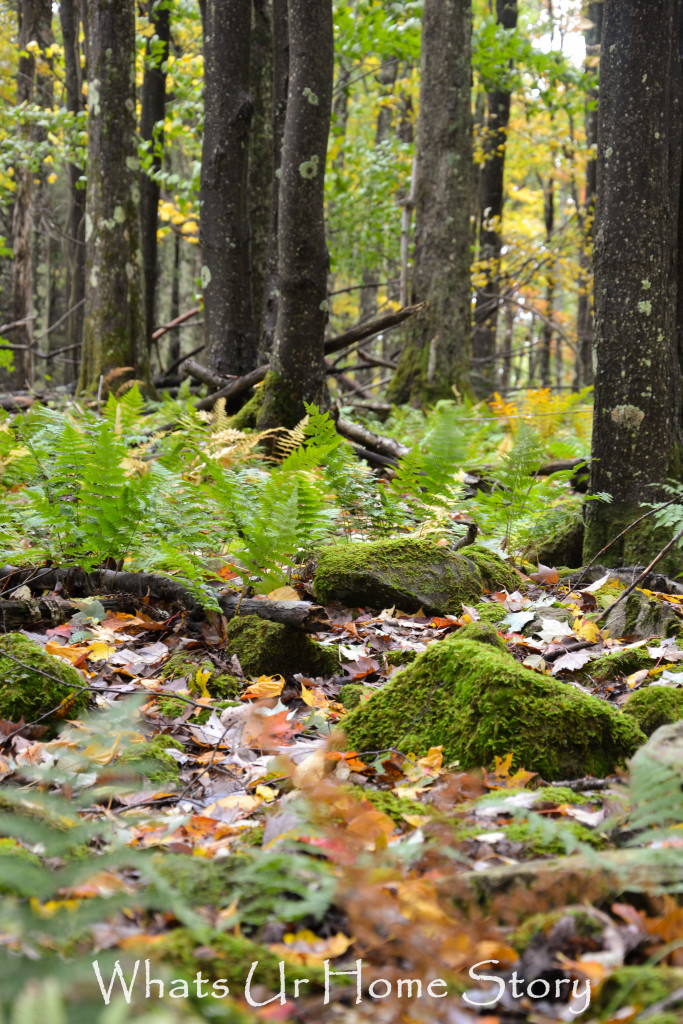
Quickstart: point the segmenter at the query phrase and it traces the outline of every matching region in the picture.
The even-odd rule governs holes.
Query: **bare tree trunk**
[[[249,140],[253,109],[250,93],[251,0],[204,0],[204,59],[205,109],[200,200],[201,210],[200,231],[208,365],[215,373],[241,375],[256,366],[256,334],[253,313],[248,194]]]
[[[579,254],[580,266],[579,291],[577,314],[577,335],[578,341],[577,366],[579,370],[577,387],[591,385],[593,381],[593,340],[592,289],[592,270],[590,253],[593,237],[593,225],[596,189],[596,160],[594,155],[589,158],[586,169],[585,197],[581,213],[583,232],[583,243]],[[597,133],[598,119],[597,102],[598,96],[596,63],[599,59],[603,14],[603,0],[588,3],[587,17],[592,26],[585,30],[586,52],[586,73],[593,83],[588,93],[585,117],[586,148],[591,150],[597,146]]]
[[[269,361],[274,342],[280,293],[279,288],[278,243],[280,180],[289,78],[289,36],[287,0],[272,0],[273,75],[272,98],[272,135],[273,153],[272,158],[273,178],[272,182],[267,270],[261,314],[261,325],[258,349],[258,365]]]
[[[473,203],[471,80],[471,0],[424,0],[422,54],[416,200],[416,237],[412,301],[428,301],[428,309],[412,323],[390,392],[392,401],[421,404],[437,398],[452,397],[454,386],[460,393],[467,390],[471,340],[470,262],[470,213]]]
[[[149,387],[149,365],[146,341],[139,210],[139,166],[137,156],[135,102],[135,0],[99,0],[89,8],[89,48],[88,188],[85,233],[87,252],[86,278],[87,286],[82,360],[79,381],[79,390],[90,392],[98,391],[101,377],[113,391],[133,377]]]
[[[678,279],[678,224],[681,181],[681,124],[679,40],[679,6],[677,0],[605,0],[601,59],[595,247],[595,338],[597,359],[590,492],[609,492],[613,503],[588,502],[584,554],[588,559],[642,513],[641,501],[660,501],[666,479],[681,477],[681,369],[677,347],[676,314]],[[654,530],[645,522],[609,550],[607,564],[645,565],[670,537],[669,530]],[[662,564],[662,571],[680,570],[678,553]]]
[[[324,336],[328,313],[327,280],[329,261],[325,237],[324,194],[326,155],[331,116],[334,63],[332,0],[289,0],[290,76],[281,172],[278,243],[280,294],[275,340],[270,370],[264,385],[264,401],[261,417],[262,424],[293,426],[305,415],[304,402],[314,402],[321,406],[328,404],[324,360]]]
[[[34,185],[35,169],[27,163],[15,169],[16,186],[12,222],[13,255],[12,272],[12,309],[14,321],[24,321],[14,332],[13,344],[25,347],[15,355],[12,385],[18,388],[30,386],[34,378],[33,338],[34,290],[32,267],[32,254],[34,219]],[[43,54],[52,41],[51,17],[52,11],[50,0],[20,0],[18,7],[18,44],[19,54],[16,97],[17,104],[45,103],[45,89],[51,90],[51,85],[37,81],[35,56],[26,48],[31,41],[37,41]],[[36,134],[32,128],[26,126],[22,130],[28,140]]]
[[[272,3],[268,0],[252,0],[252,34],[250,88],[253,106],[250,140],[248,193],[250,230],[253,306],[256,316],[263,306],[268,272],[268,259],[273,182],[273,128],[272,105],[273,83],[273,42]]]
[[[67,345],[81,346],[84,318],[83,300],[85,296],[85,226],[86,192],[85,183],[80,180],[84,175],[84,168],[69,162],[67,170],[70,202],[67,224],[66,260],[67,266],[67,308],[73,311],[69,317],[67,331]],[[80,59],[81,51],[79,40],[80,12],[80,0],[62,0],[59,6],[64,52],[66,97],[67,109],[76,116],[84,110],[83,79]],[[67,380],[75,380],[77,376],[78,352],[74,347],[69,354],[67,365]]]
[[[172,284],[170,322],[176,320],[180,314],[180,262],[181,240],[180,231],[175,231],[174,236],[174,254]],[[172,365],[179,360],[181,347],[181,333],[178,328],[170,332],[169,354],[168,365]]]
[[[171,28],[170,9],[160,6],[159,0],[154,0],[149,11],[150,23],[154,29],[154,36],[147,38],[142,95],[140,133],[143,140],[151,144],[152,160],[150,170],[154,174],[161,170],[163,157],[164,127],[166,100],[166,65],[169,55]],[[145,314],[147,347],[151,348],[152,336],[156,323],[156,295],[158,276],[158,210],[160,195],[160,186],[151,176],[143,171],[140,177],[140,213],[145,292]]]
[[[512,93],[504,88],[498,87],[488,93],[488,113],[485,137],[486,159],[480,174],[480,214],[479,259],[486,265],[486,280],[484,286],[477,289],[476,297],[472,349],[474,374],[472,384],[475,394],[485,398],[496,386],[496,341],[498,312],[500,304],[500,257],[502,244],[501,221],[503,211],[505,155]],[[517,0],[496,0],[497,23],[509,31],[517,27]]]
[[[551,323],[554,311],[555,289],[555,275],[552,261],[548,263],[546,272],[545,309],[546,319],[543,323],[541,338],[540,367],[541,385],[545,388],[551,385],[551,358],[553,331]],[[550,249],[554,227],[555,207],[555,190],[553,174],[551,170],[546,184],[540,179],[544,194],[544,217],[547,249]]]

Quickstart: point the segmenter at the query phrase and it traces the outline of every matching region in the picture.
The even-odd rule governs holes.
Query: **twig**
[[[195,316],[201,312],[201,307],[198,306],[182,314],[171,322],[156,329],[152,335],[152,340],[155,341],[159,340],[163,335],[182,324],[187,320]]]
[[[636,580],[622,592],[616,600],[606,609],[601,614],[595,621],[597,623],[606,617],[613,609],[630,595],[633,591],[647,576],[653,568],[664,556],[683,536],[683,526],[656,556],[651,563],[647,566]]]
[[[59,327],[68,319],[85,303],[86,299],[84,297],[72,307],[60,318],[43,332],[41,334],[34,336],[34,341],[38,341],[44,338]],[[51,354],[47,354],[42,358],[49,358]]]

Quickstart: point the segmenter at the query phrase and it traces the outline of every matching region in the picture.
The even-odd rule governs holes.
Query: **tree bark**
[[[86,268],[87,283],[83,351],[78,389],[88,392],[97,391],[101,378],[114,389],[132,377],[149,386],[149,368],[146,341],[139,211],[139,164],[137,155],[135,103],[135,0],[97,0],[89,9],[88,156],[88,187],[85,230],[87,259]]]
[[[589,502],[584,550],[586,560],[640,513],[640,501],[659,501],[665,480],[680,477],[681,406],[681,369],[678,356],[676,328],[679,193],[681,177],[681,130],[677,0],[605,0],[601,59],[595,243],[595,340],[597,361],[590,493],[605,491],[612,495],[612,504]],[[645,564],[668,541],[669,531],[653,531],[647,524],[631,531],[609,551],[611,564]]]
[[[324,357],[324,334],[328,317],[327,278],[329,262],[325,236],[324,192],[326,156],[331,117],[334,59],[332,0],[289,0],[290,75],[281,171],[279,205],[278,255],[280,294],[275,340],[270,370],[264,385],[265,391],[260,424],[293,427],[305,414],[305,402],[313,402],[324,408],[328,401]]]
[[[67,169],[69,193],[69,207],[66,248],[68,309],[73,310],[68,320],[67,335],[67,344],[73,347],[68,365],[68,380],[74,380],[77,375],[78,361],[78,348],[81,344],[83,333],[86,261],[85,238],[86,186],[80,181],[84,174],[84,168],[69,162]],[[66,101],[67,109],[74,115],[80,114],[84,109],[83,79],[80,58],[81,52],[79,40],[80,14],[80,0],[61,0],[59,9],[64,49]]]
[[[32,251],[34,220],[34,184],[35,170],[27,161],[23,166],[15,168],[16,187],[12,220],[13,257],[12,270],[12,312],[14,321],[25,321],[16,330],[12,342],[18,346],[25,346],[15,357],[12,386],[19,388],[32,385],[34,378],[33,333],[33,294]],[[37,103],[45,106],[48,91],[51,95],[51,83],[42,82],[36,72],[36,56],[26,48],[31,41],[37,41],[42,55],[52,41],[52,9],[50,0],[20,0],[18,7],[18,47],[19,53],[16,96],[17,105]],[[21,130],[28,141],[35,136],[35,131],[27,126]]]
[[[256,335],[253,313],[248,194],[249,140],[253,109],[250,92],[251,0],[204,0],[204,102],[205,108],[200,199],[200,237],[203,266],[201,271],[205,311],[207,355],[211,369],[220,374],[243,374],[252,369],[256,361]]]
[[[150,23],[154,29],[154,35],[147,39],[141,102],[140,134],[143,140],[151,144],[152,161],[150,169],[151,173],[158,173],[162,168],[166,95],[166,67],[169,55],[171,28],[170,8],[160,6],[165,0],[152,0],[149,15]],[[140,176],[140,205],[141,237],[144,273],[146,340],[149,351],[152,343],[152,336],[156,323],[156,293],[158,277],[158,210],[160,195],[160,186],[151,176],[143,171]]]
[[[416,234],[412,293],[414,302],[428,301],[428,310],[412,325],[389,393],[392,401],[421,404],[437,398],[453,398],[453,385],[459,392],[468,391],[468,372],[471,344],[470,264],[470,213],[473,203],[471,80],[471,0],[424,0],[416,197]]]
[[[485,146],[486,158],[480,174],[480,207],[479,260],[485,266],[486,280],[483,287],[477,289],[475,306],[473,340],[473,389],[479,397],[487,397],[496,388],[496,341],[498,314],[500,303],[500,260],[502,243],[501,222],[504,200],[504,183],[505,155],[511,103],[511,91],[498,87],[489,92],[487,99],[488,111],[485,134]],[[518,15],[517,0],[496,0],[497,23],[508,31],[516,28]]]
[[[253,113],[250,137],[248,190],[253,304],[254,316],[263,306],[268,270],[268,259],[270,228],[270,216],[273,186],[273,128],[272,105],[273,81],[273,42],[272,5],[270,0],[252,0],[252,37],[250,79],[250,89],[253,105]]]
[[[280,181],[282,157],[282,148],[285,128],[289,75],[289,36],[287,0],[272,0],[272,34],[273,56],[272,67],[273,73],[271,109],[272,113],[272,180],[269,235],[266,277],[260,311],[261,318],[257,360],[259,364],[267,362],[270,358],[274,342],[279,300],[278,237]]]
[[[596,188],[597,165],[595,155],[597,144],[598,110],[597,63],[599,59],[603,14],[603,0],[595,0],[588,4],[587,17],[591,25],[584,33],[586,45],[586,65],[585,70],[591,81],[586,103],[585,120],[586,148],[591,152],[586,168],[585,194],[581,215],[583,239],[579,257],[580,264],[579,293],[577,309],[578,369],[576,387],[592,385],[594,376],[593,365],[593,321],[591,288],[592,282],[592,264],[591,255]]]
[[[546,270],[545,305],[545,315],[547,319],[543,322],[541,334],[541,346],[539,363],[541,382],[543,389],[551,386],[551,357],[553,332],[552,324],[555,296],[555,276],[553,262],[550,258]],[[550,253],[555,217],[555,184],[552,171],[548,175],[547,183],[540,179],[544,194],[544,219],[546,238],[546,247]],[[558,359],[560,351],[558,346]]]

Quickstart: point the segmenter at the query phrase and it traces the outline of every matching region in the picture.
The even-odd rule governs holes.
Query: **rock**
[[[653,733],[645,744],[640,748],[632,759],[630,765],[633,776],[642,771],[647,771],[648,761],[654,761],[679,773],[683,779],[683,719],[671,724],[662,726]]]
[[[501,651],[506,651],[505,644],[492,625],[484,621],[479,621],[470,623],[461,628],[456,635],[459,640],[474,640],[491,646]]]
[[[602,625],[609,630],[611,637],[629,637],[640,638],[654,636],[667,637],[681,634],[680,621],[669,604],[649,598],[641,590],[635,590],[609,613]]]
[[[595,683],[599,683],[625,676],[630,675],[640,670],[653,668],[656,663],[649,655],[645,647],[622,650],[618,650],[600,657],[590,662],[583,668],[581,675]]]
[[[614,707],[579,690],[520,666],[512,657],[477,641],[459,639],[458,634],[433,644],[410,665],[395,675],[384,688],[350,713],[343,723],[350,747],[358,751],[396,748],[422,756],[433,746],[443,745],[445,763],[458,759],[462,769],[492,765],[495,757],[513,752],[515,765],[540,773],[546,780],[580,777],[589,773],[602,778],[623,764],[646,739],[632,719],[622,715]]]
[[[179,763],[172,755],[166,752],[169,747],[184,752],[184,748],[181,742],[169,735],[159,734],[152,739],[129,747],[121,755],[120,761],[147,777],[153,784],[167,784],[178,780]]]
[[[337,544],[320,552],[314,580],[315,598],[324,603],[337,601],[347,605],[380,609],[394,606],[406,612],[416,612],[421,608],[428,614],[459,614],[462,610],[462,602],[476,602],[483,590],[516,589],[520,578],[503,559],[483,547],[471,545],[456,553],[428,538],[403,538],[395,540]]]
[[[236,654],[245,675],[252,676],[281,674],[286,677],[299,673],[309,676],[329,677],[339,672],[339,663],[335,650],[323,647],[302,632],[292,627],[262,619],[256,616],[249,615],[233,618],[228,625],[229,654]]]
[[[340,690],[338,696],[338,702],[344,706],[347,710],[351,710],[360,704],[365,695],[370,695],[373,691],[361,684],[350,683],[343,686]]]
[[[53,726],[57,718],[75,718],[88,703],[90,696],[85,678],[65,660],[46,653],[38,644],[19,633],[10,633],[0,637],[0,719],[17,723],[22,717],[29,722],[50,711],[59,712],[49,721]]]
[[[660,727],[671,724],[683,719],[683,689],[656,685],[651,685],[646,688],[638,690],[629,697],[623,709],[623,713],[632,716],[644,734],[650,736]]]

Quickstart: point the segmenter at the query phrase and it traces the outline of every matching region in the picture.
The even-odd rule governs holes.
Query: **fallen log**
[[[22,569],[9,565],[0,568],[0,584],[6,583],[5,591],[25,585],[35,592],[61,587],[72,596],[92,596],[104,594],[123,594],[133,597],[142,603],[149,600],[170,605],[196,616],[205,615],[203,605],[192,592],[179,581],[151,573],[135,573],[105,569],[87,573],[79,568]],[[217,600],[223,615],[229,619],[237,615],[253,615],[311,632],[323,631],[330,626],[322,607],[306,601],[274,601],[217,592],[207,586],[206,592]]]
[[[387,458],[395,461],[406,455],[411,450],[393,438],[379,435],[356,423],[339,417],[336,422],[337,431],[344,437],[365,448],[374,451]]]
[[[70,620],[80,609],[74,602],[55,596],[28,600],[16,600],[0,598],[0,633],[6,633],[28,628],[54,628]],[[116,601],[102,602],[106,609],[109,605],[113,610],[118,605]]]

